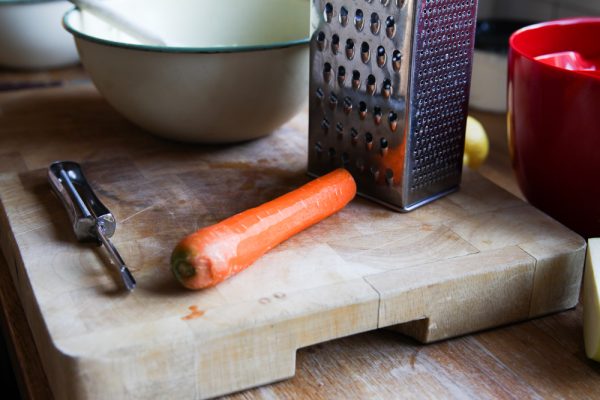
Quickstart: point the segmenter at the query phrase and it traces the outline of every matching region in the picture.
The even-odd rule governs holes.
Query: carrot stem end
[[[177,280],[183,283],[196,275],[196,270],[193,264],[188,260],[188,256],[186,252],[179,251],[175,251],[172,255],[171,260],[171,268],[172,272]]]

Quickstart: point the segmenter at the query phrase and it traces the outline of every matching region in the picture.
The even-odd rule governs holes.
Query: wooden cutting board
[[[129,124],[110,109],[90,85],[0,95],[0,170],[11,171],[0,176],[0,240],[51,385],[57,398],[207,398],[293,376],[296,350],[313,344],[382,327],[391,327],[426,343],[574,307],[577,302],[585,249],[584,240],[547,216],[473,172],[465,171],[461,191],[408,214],[400,214],[359,198],[342,211],[282,244],[241,274],[212,289],[194,292],[181,289],[169,273],[168,260],[174,244],[187,233],[270,199],[307,182],[306,169],[307,113],[302,113],[268,138],[233,146],[203,146],[180,144],[158,139]],[[100,197],[120,222],[113,240],[138,280],[138,288],[131,294],[124,293],[101,248],[75,242],[66,214],[46,183],[45,168],[56,159],[79,160]]]

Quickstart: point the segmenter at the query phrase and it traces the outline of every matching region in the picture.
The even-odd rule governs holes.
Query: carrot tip
[[[183,283],[196,275],[196,270],[192,264],[188,260],[187,254],[184,252],[173,252],[171,259],[171,269],[173,273],[177,280]]]

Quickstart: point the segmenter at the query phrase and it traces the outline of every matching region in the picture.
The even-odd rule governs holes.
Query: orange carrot
[[[285,240],[343,208],[356,195],[356,184],[350,173],[343,169],[338,169],[276,199],[228,218],[214,225],[203,228],[183,239],[174,249],[171,259],[171,268],[176,278],[188,289],[199,289],[215,285],[250,266],[262,255]]]

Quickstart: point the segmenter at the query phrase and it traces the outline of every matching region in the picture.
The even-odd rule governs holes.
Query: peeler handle
[[[114,217],[98,198],[87,181],[79,164],[71,161],[58,161],[51,164],[48,170],[48,176],[51,186],[62,202],[68,213],[75,233],[79,241],[93,241],[100,244],[100,240],[95,232],[97,220],[101,222],[104,229],[104,234],[108,237],[112,237],[116,228],[116,221]]]

